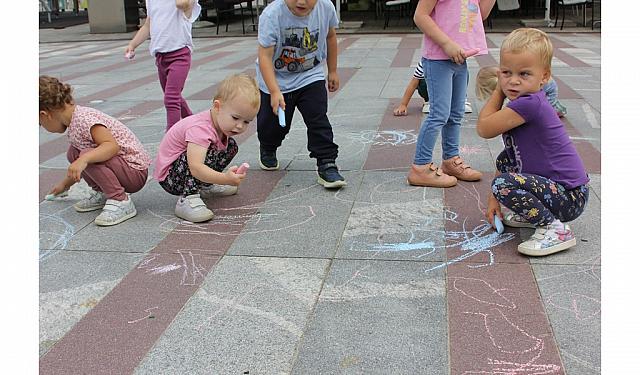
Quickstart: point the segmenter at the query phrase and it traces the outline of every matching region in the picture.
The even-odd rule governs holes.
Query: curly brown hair
[[[52,110],[58,110],[64,108],[65,104],[73,104],[72,87],[68,84],[62,83],[57,78],[44,75],[39,76],[39,110],[51,111]]]

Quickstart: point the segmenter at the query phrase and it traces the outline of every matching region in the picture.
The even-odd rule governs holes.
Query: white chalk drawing
[[[143,320],[151,318],[153,316],[151,313],[152,310],[158,309],[158,306],[154,306],[156,307],[151,307],[144,310],[147,314],[147,315],[138,319],[132,320],[127,322],[128,324],[132,324],[137,323]]]
[[[39,261],[42,262],[60,251],[66,248],[71,238],[73,237],[75,229],[70,223],[59,216],[54,214],[45,214],[41,213],[39,216],[40,227],[47,228],[43,231],[40,231],[39,236],[40,247]]]
[[[518,306],[508,297],[506,292],[514,292],[507,288],[496,288],[486,281],[478,278],[456,277],[450,277],[454,290],[469,299],[475,302],[478,309],[487,308],[486,312],[478,311],[463,311],[464,314],[476,319],[480,319],[484,330],[493,350],[487,350],[486,364],[491,369],[467,370],[462,374],[487,374],[520,375],[557,374],[562,373],[562,367],[556,364],[543,364],[537,363],[545,350],[545,341],[516,324],[503,311],[514,312]]]
[[[352,140],[360,142],[364,144],[370,144],[376,146],[395,146],[416,144],[418,134],[413,130],[368,130],[360,132],[350,132],[343,135]]]
[[[464,144],[466,145],[462,145],[459,147],[459,151],[461,154],[470,155],[475,155],[483,153],[488,153],[488,151],[484,148],[480,146],[474,145],[470,145]]]
[[[199,285],[201,281],[205,278],[206,267],[196,262],[196,257],[193,252],[202,252],[202,250],[192,249],[178,249],[177,252],[181,258],[181,262],[176,262],[166,263],[161,260],[169,254],[150,254],[145,257],[136,268],[140,270],[144,270],[146,274],[155,275],[163,275],[175,271],[181,270],[182,274],[180,285]]]

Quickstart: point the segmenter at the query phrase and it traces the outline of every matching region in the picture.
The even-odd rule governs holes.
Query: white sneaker
[[[127,200],[121,201],[110,199],[106,200],[103,210],[94,221],[97,226],[109,226],[118,224],[137,215],[136,209],[130,197],[127,195]]]
[[[423,113],[429,113],[430,109],[430,105],[428,101],[424,103],[422,110]]]
[[[471,102],[465,101],[465,113],[472,113],[473,111],[473,109],[470,103]]]
[[[211,185],[202,185],[200,192],[200,196],[203,198],[221,196],[228,196],[235,195],[238,190],[238,186],[226,185],[211,184]]]
[[[513,212],[509,212],[504,215],[502,222],[505,226],[518,228],[538,228],[533,224],[532,224],[527,221],[521,216]]]
[[[176,216],[184,220],[196,223],[207,221],[213,218],[214,215],[212,211],[208,209],[202,200],[199,194],[194,194],[184,197],[180,197],[176,204],[175,211]]]
[[[104,207],[107,200],[104,193],[92,190],[89,197],[85,198],[74,204],[74,209],[78,212],[87,212],[96,210],[100,209]]]
[[[551,254],[568,249],[576,245],[576,240],[574,235],[569,226],[566,224],[560,222],[538,227],[530,239],[518,245],[518,251],[523,254],[531,256],[542,256]]]

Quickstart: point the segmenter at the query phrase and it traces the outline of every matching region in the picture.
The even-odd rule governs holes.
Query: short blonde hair
[[[541,60],[543,64],[547,69],[551,70],[551,63],[553,55],[553,46],[547,34],[540,30],[533,28],[518,28],[510,33],[503,41],[501,47],[501,52],[507,52],[518,53],[526,51],[530,52],[538,56]]]
[[[475,92],[478,99],[483,101],[488,99],[492,94],[496,87],[498,83],[498,76],[499,68],[496,66],[487,66],[481,68],[478,72],[476,77],[476,81]]]
[[[246,74],[234,74],[225,78],[219,85],[213,100],[219,100],[222,102],[228,102],[234,99],[239,95],[245,98],[254,108],[258,108],[260,104],[260,95],[258,85],[255,79]]]

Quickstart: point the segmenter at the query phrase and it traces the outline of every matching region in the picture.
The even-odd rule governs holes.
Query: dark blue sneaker
[[[322,185],[327,189],[340,188],[347,185],[343,177],[341,176],[335,163],[326,163],[318,166],[318,177],[317,182]]]
[[[279,170],[279,163],[277,159],[275,151],[268,151],[260,147],[260,157],[259,162],[261,169],[266,170]]]

